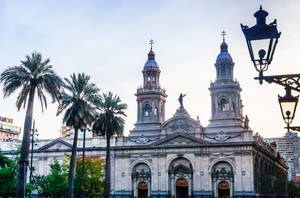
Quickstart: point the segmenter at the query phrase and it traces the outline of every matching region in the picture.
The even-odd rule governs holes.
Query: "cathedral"
[[[264,177],[271,174],[284,179],[287,173],[287,165],[276,151],[276,145],[267,143],[258,134],[254,134],[248,125],[249,121],[247,117],[243,115],[243,106],[240,93],[242,90],[238,81],[234,80],[234,62],[228,51],[228,46],[224,38],[215,64],[216,74],[216,80],[210,84],[209,90],[211,97],[211,116],[208,126],[202,126],[199,120],[191,117],[184,105],[184,95],[180,93],[178,109],[174,110],[174,114],[171,118],[165,119],[165,105],[167,98],[167,91],[160,86],[161,72],[152,47],[142,70],[143,80],[142,84],[135,93],[137,100],[137,120],[135,126],[130,132],[129,136],[116,136],[111,141],[112,148],[111,155],[111,193],[114,197],[139,198],[157,197],[166,198],[184,198],[217,197],[221,198],[238,197],[255,197],[261,195]],[[36,147],[33,162],[35,169],[35,174],[46,174],[50,171],[48,167],[54,159],[61,161],[64,157],[64,152],[71,152],[72,138],[59,138],[54,140],[40,141]],[[86,138],[86,155],[99,155],[105,158],[105,138]],[[82,139],[79,139],[79,153],[82,145]]]

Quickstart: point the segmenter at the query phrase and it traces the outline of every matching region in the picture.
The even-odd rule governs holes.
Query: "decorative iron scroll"
[[[290,126],[289,128],[290,130],[300,132],[300,126],[296,126],[292,127]],[[287,128],[286,126],[285,128]]]
[[[275,83],[285,87],[289,87],[293,90],[300,92],[300,74],[289,74],[285,75],[281,75],[267,76],[263,76],[262,79],[269,83]],[[259,77],[257,77],[254,79],[259,79]]]

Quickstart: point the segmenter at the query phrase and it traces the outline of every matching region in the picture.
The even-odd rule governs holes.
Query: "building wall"
[[[123,194],[132,194],[133,187],[132,180],[132,171],[135,166],[140,163],[145,163],[151,168],[151,195],[166,195],[170,193],[169,179],[170,180],[168,171],[170,163],[175,159],[181,157],[188,159],[191,163],[193,167],[193,195],[211,195],[215,190],[213,188],[211,171],[214,165],[220,162],[226,162],[232,165],[234,172],[233,193],[236,195],[254,195],[253,160],[250,147],[243,147],[244,151],[239,147],[231,147],[201,148],[199,152],[199,148],[189,148],[157,149],[154,150],[145,148],[145,150],[129,150],[115,151],[114,156],[114,165],[112,171],[112,175],[114,175],[112,189],[114,193],[118,195]]]
[[[8,142],[6,141],[14,140],[18,139],[21,131],[21,127],[13,125],[13,119],[4,117],[0,117],[0,142]]]
[[[300,147],[299,148],[300,143],[300,139],[297,135],[297,133],[289,132],[285,134],[285,136],[277,138],[267,138],[265,139],[269,142],[276,142],[277,146],[276,150],[277,150],[287,163],[289,168],[288,171],[288,180],[293,181],[295,181],[296,171],[296,170],[300,168],[299,166],[300,154],[299,156],[300,150],[299,151]]]

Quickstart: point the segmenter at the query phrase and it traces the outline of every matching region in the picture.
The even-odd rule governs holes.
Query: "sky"
[[[186,93],[184,100],[184,106],[193,118],[199,116],[202,126],[207,126],[211,117],[211,100],[208,88],[216,76],[214,64],[222,43],[221,31],[226,30],[226,41],[229,47],[229,51],[235,63],[234,76],[240,83],[242,89],[241,96],[244,106],[244,115],[248,115],[250,128],[264,137],[279,137],[284,135],[285,131],[278,102],[277,95],[284,95],[283,87],[273,84],[264,83],[260,85],[254,78],[258,75],[251,62],[244,37],[240,27],[240,22],[251,27],[256,23],[253,15],[259,8],[260,4],[269,14],[266,22],[271,23],[276,17],[278,24],[278,30],[282,32],[274,56],[271,66],[265,75],[286,74],[299,72],[300,18],[300,1],[294,0],[245,0],[241,1],[233,0],[190,0],[186,1],[178,0],[112,0],[108,1],[90,0],[81,1],[53,0],[38,0],[8,1],[0,0],[0,72],[10,66],[19,65],[21,60],[25,60],[25,56],[35,51],[41,52],[44,58],[50,58],[54,70],[62,77],[68,77],[73,73],[79,73],[84,72],[91,76],[91,81],[96,83],[102,92],[112,91],[120,96],[122,101],[128,104],[125,132],[127,134],[133,129],[137,114],[137,107],[135,93],[138,86],[142,85],[142,70],[150,48],[148,40],[153,39],[155,43],[153,47],[161,71],[160,80],[161,86],[166,89],[168,96],[166,104],[166,119],[172,117],[179,105],[178,100],[179,93]],[[59,130],[62,125],[62,116],[56,116],[57,104],[49,104],[47,109],[43,114],[40,105],[36,100],[34,106],[34,117],[41,139],[56,138],[60,135]],[[3,99],[3,92],[0,92],[0,116],[13,118],[16,125],[23,127],[25,115],[25,110],[17,111],[15,104],[17,93]],[[296,111],[296,116],[292,125],[300,125],[300,113]]]

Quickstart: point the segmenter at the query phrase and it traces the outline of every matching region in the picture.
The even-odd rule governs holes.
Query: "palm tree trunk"
[[[35,85],[31,85],[29,96],[26,113],[24,125],[23,137],[22,142],[20,153],[20,158],[18,163],[19,165],[18,169],[17,184],[17,188],[16,197],[19,198],[24,198],[25,196],[25,188],[27,176],[27,170],[29,155],[30,141],[30,137],[32,124],[33,106],[34,102],[34,98],[36,87]]]
[[[70,168],[68,178],[68,198],[73,198],[74,188],[75,171],[76,169],[76,158],[77,146],[78,132],[78,128],[75,128],[74,136],[73,141],[72,151],[70,163]]]
[[[107,140],[106,155],[105,173],[105,179],[104,194],[104,198],[109,198],[110,194],[110,187],[111,177],[110,179],[111,175],[110,162],[110,135],[107,133],[106,132],[107,137],[106,135]]]

